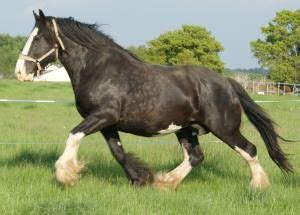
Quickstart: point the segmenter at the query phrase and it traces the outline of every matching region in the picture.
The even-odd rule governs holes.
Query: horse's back
[[[177,82],[182,81],[181,88],[191,100],[191,105],[193,108],[193,113],[192,118],[203,126],[211,130],[215,130],[226,127],[233,129],[240,126],[242,109],[237,95],[227,78],[223,77],[222,75],[203,67],[193,66],[182,66],[170,73],[171,76],[176,76]]]
[[[224,113],[229,116],[233,114],[232,104],[236,96],[229,82],[222,76],[205,68],[194,66],[178,66],[174,67],[168,66],[149,65],[145,64],[138,73],[133,72],[132,77],[128,78],[130,81],[126,98],[124,100],[121,116],[120,127],[124,129],[134,130],[143,135],[144,130],[150,131],[150,134],[166,128],[171,124],[183,126],[189,126],[194,122],[207,128],[214,127],[217,121],[224,121]]]

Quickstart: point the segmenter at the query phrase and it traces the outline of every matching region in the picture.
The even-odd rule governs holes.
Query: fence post
[[[259,92],[259,84],[261,83],[257,82],[256,85],[255,93],[256,91],[256,93]]]
[[[277,84],[277,91],[278,97],[280,95],[279,91],[280,83],[279,81]]]

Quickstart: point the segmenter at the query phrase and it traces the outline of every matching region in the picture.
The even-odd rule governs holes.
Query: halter
[[[38,69],[37,72],[37,77],[41,76],[40,75],[40,72],[44,70],[41,65],[40,63],[46,58],[51,55],[51,54],[55,52],[56,58],[57,59],[58,59],[58,55],[59,47],[57,43],[56,43],[53,48],[43,55],[41,57],[37,58],[29,57],[31,56],[21,54],[20,56],[20,60],[21,59],[32,62],[36,64]],[[52,21],[54,29],[55,35],[62,50],[65,50],[65,47],[58,33],[58,30],[57,25],[55,19],[52,19]]]

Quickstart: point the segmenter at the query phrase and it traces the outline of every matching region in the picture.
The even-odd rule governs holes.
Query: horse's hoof
[[[81,170],[84,166],[84,164],[75,160],[70,160],[64,163],[57,161],[55,165],[56,169],[56,173],[55,173],[57,181],[62,184],[66,186],[73,186],[76,182],[78,178],[78,176]]]
[[[152,184],[152,186],[160,190],[164,191],[171,190],[175,190],[179,184],[180,182],[180,180],[175,176],[169,173],[159,173],[155,176],[154,181]]]
[[[267,175],[263,172],[258,172],[252,179],[250,183],[251,188],[254,189],[262,189],[266,188],[270,186],[270,183]]]

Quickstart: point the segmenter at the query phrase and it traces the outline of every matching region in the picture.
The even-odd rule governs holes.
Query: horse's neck
[[[102,53],[96,53],[90,54],[91,50],[76,43],[65,37],[66,38],[62,38],[65,46],[65,51],[63,51],[59,58],[61,62],[67,71],[71,81],[73,89],[75,93],[79,87],[81,81],[85,81],[85,84],[87,84],[84,77],[90,75],[89,73],[94,71],[96,69],[102,73],[106,72],[101,70],[101,65],[106,65],[106,62],[118,56],[124,59],[124,61],[131,61],[131,60],[135,61],[135,59],[123,50],[118,48],[117,46],[115,47],[112,45],[103,46],[101,49]],[[93,68],[93,65],[87,65],[87,62],[91,62],[91,57],[96,58],[101,58],[101,60],[97,59],[98,65],[97,63],[97,68]],[[99,64],[100,60],[101,64]]]
[[[82,46],[75,43],[67,38],[63,38],[63,40],[65,47],[65,51],[63,51],[61,55],[60,53],[59,59],[62,64],[65,68],[70,78],[71,82],[74,92],[77,90],[81,80],[80,81],[81,76],[81,72],[85,70],[86,62],[86,58],[88,51],[88,49]]]

